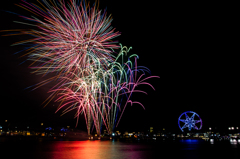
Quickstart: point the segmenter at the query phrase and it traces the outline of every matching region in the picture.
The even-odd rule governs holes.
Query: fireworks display
[[[35,89],[53,81],[57,83],[49,90],[50,95],[46,101],[48,103],[53,100],[60,103],[56,111],[62,110],[64,114],[75,109],[77,121],[81,114],[85,117],[88,133],[89,135],[94,128],[99,136],[103,126],[107,129],[108,133],[112,133],[118,124],[127,105],[138,104],[144,108],[144,106],[139,102],[131,100],[132,93],[135,92],[147,93],[141,90],[135,89],[139,85],[148,85],[154,89],[154,87],[145,80],[158,76],[145,76],[149,71],[147,68],[138,66],[137,63],[138,56],[134,54],[129,56],[128,53],[131,48],[124,47],[116,41],[112,41],[121,34],[111,27],[112,18],[106,15],[106,11],[103,12],[98,10],[97,3],[92,7],[84,1],[70,0],[67,4],[64,0],[54,1],[48,1],[44,0],[37,5],[23,1],[18,5],[34,14],[30,17],[20,16],[29,22],[27,23],[19,22],[28,25],[33,25],[36,29],[23,30],[19,31],[17,35],[23,34],[32,35],[32,39],[25,41],[17,42],[15,45],[26,43],[32,44],[27,51],[28,60],[33,61],[29,68],[33,68],[33,73],[45,75],[52,72],[56,75],[37,84]]]

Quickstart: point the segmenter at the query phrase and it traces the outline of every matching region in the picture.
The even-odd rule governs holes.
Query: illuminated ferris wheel
[[[200,130],[202,127],[202,120],[198,114],[192,111],[187,111],[183,113],[179,116],[178,121],[179,129],[180,127],[181,131],[185,131],[182,129],[188,128],[188,129],[190,132],[192,128],[193,129]]]

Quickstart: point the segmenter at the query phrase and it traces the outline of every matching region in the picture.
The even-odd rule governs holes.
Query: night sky
[[[240,126],[238,109],[239,105],[239,58],[236,57],[239,52],[238,46],[239,32],[237,28],[237,22],[234,10],[229,9],[228,6],[220,7],[216,4],[202,4],[198,3],[186,4],[172,2],[166,3],[161,3],[146,2],[123,0],[100,0],[100,9],[105,9],[107,6],[107,15],[112,14],[113,20],[112,25],[116,30],[121,32],[121,36],[115,39],[126,46],[133,47],[130,53],[139,55],[138,65],[145,66],[151,70],[151,75],[161,76],[160,77],[147,80],[155,87],[155,91],[145,85],[138,88],[149,93],[146,95],[137,93],[133,95],[133,99],[139,101],[145,106],[145,110],[139,105],[128,106],[125,111],[119,125],[116,129],[132,131],[145,130],[152,126],[156,129],[160,129],[164,128],[174,130],[178,130],[178,117],[185,111],[194,111],[199,114],[203,121],[203,129],[210,127],[224,128],[230,126]],[[26,88],[41,81],[42,77],[29,73],[32,71],[27,67],[31,62],[26,62],[20,65],[26,58],[18,58],[24,53],[14,54],[25,47],[23,46],[9,46],[13,43],[30,37],[27,36],[0,36],[1,58],[1,97],[0,124],[7,120],[13,125],[38,125],[42,122],[50,126],[56,125],[63,126],[69,125],[74,128],[76,121],[74,118],[74,112],[61,116],[61,112],[55,113],[58,103],[51,103],[45,108],[41,104],[48,96],[47,92],[50,87],[48,85],[32,91]],[[1,11],[6,10],[30,16],[30,13],[14,5],[14,3],[19,3],[21,0],[11,0],[1,4],[0,9],[0,15],[1,21],[0,30],[25,28],[29,26],[14,23],[13,21],[24,21],[16,15]],[[78,127],[79,129],[86,130],[85,121],[81,116]],[[6,33],[0,32],[1,35]]]

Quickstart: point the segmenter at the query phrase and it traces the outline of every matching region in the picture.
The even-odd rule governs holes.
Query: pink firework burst
[[[40,6],[23,1],[19,6],[43,18],[28,17],[22,16],[23,18],[32,22],[37,26],[37,30],[22,31],[23,34],[33,35],[34,38],[25,42],[35,43],[30,52],[29,59],[34,61],[30,68],[36,69],[35,72],[42,74],[57,71],[63,71],[70,70],[75,71],[77,67],[85,68],[99,60],[103,68],[107,69],[107,64],[114,60],[114,49],[121,47],[111,40],[121,34],[118,32],[114,32],[114,30],[111,26],[112,17],[106,15],[106,12],[103,13],[97,9],[96,5],[90,8],[88,3],[86,6],[83,0],[78,6],[75,0],[70,0],[70,2],[66,4],[64,0],[60,0],[57,4],[56,2],[50,4],[44,0],[44,4],[40,3]]]

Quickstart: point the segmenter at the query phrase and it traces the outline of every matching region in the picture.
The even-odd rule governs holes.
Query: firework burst
[[[29,21],[28,25],[34,25],[36,29],[18,31],[21,34],[33,35],[32,39],[16,43],[15,45],[26,43],[30,43],[31,47],[25,55],[28,55],[28,60],[33,61],[29,68],[34,69],[33,73],[45,75],[49,73],[56,73],[56,75],[41,82],[36,85],[35,89],[53,81],[58,82],[49,90],[50,96],[46,99],[47,103],[53,100],[60,103],[56,111],[63,110],[63,114],[73,110],[77,111],[75,115],[77,120],[82,113],[85,117],[86,123],[89,135],[92,124],[97,132],[99,136],[103,125],[110,134],[118,124],[127,105],[128,104],[138,104],[145,108],[140,102],[132,101],[131,98],[133,92],[141,92],[147,94],[146,92],[135,89],[139,85],[144,84],[148,85],[154,89],[152,85],[145,80],[159,76],[154,76],[144,77],[149,70],[147,68],[137,66],[137,55],[128,56],[129,49],[111,40],[120,35],[120,32],[115,32],[111,25],[112,18],[106,15],[106,11],[102,12],[98,10],[97,6],[90,7],[85,1],[81,1],[78,6],[76,0],[71,0],[67,4],[63,0],[46,2],[48,1],[43,0],[44,3],[39,2],[39,5],[34,4],[23,1],[18,5],[34,14],[32,17],[20,16]],[[124,61],[124,56],[128,57],[128,60]],[[121,51],[117,54],[117,49]]]
[[[75,0],[71,0],[67,5],[63,0],[49,4],[46,0],[39,5],[33,4],[23,1],[19,6],[31,12],[38,17],[28,17],[20,16],[34,24],[38,28],[30,30],[24,30],[19,33],[24,34],[32,35],[34,38],[27,41],[15,43],[17,44],[28,43],[34,43],[34,45],[27,54],[29,54],[28,59],[34,61],[31,66],[31,68],[35,69],[35,73],[44,74],[57,71],[60,72],[64,72],[68,70],[75,71],[78,67],[85,68],[93,64],[97,61],[100,61],[103,68],[107,69],[108,63],[114,61],[114,49],[121,47],[115,42],[111,40],[120,35],[120,32],[115,32],[111,25],[112,20],[110,16],[108,18],[105,12],[98,11],[96,5],[91,8],[88,3],[86,6],[83,0],[78,7]]]

